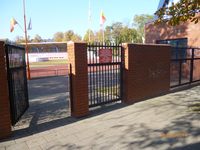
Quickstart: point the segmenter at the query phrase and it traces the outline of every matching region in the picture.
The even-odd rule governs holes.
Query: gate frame
[[[90,43],[87,45],[88,73],[90,83],[88,83],[89,93],[93,95],[91,97],[89,94],[89,107],[94,107],[103,105],[115,102],[121,101],[123,96],[123,71],[124,65],[123,67],[124,55],[124,50],[121,44],[111,43]],[[97,78],[93,83],[97,89],[104,90],[105,87],[106,89],[106,81],[99,83],[99,81],[101,81],[106,78],[104,77],[96,77],[96,75],[101,76],[107,76],[104,74],[107,71],[108,71],[107,75],[112,76],[112,81],[113,79],[114,83],[112,82],[111,87],[111,91],[109,87],[108,93],[111,95],[111,98],[105,98],[106,94],[99,95],[98,92],[90,92],[91,91],[90,86],[92,85],[91,80],[92,82],[91,78]],[[98,54],[100,51],[100,49],[108,49],[112,51],[112,62],[106,62],[104,63],[100,62],[100,57],[99,59],[97,58]],[[114,88],[117,81],[115,80],[114,81],[114,77],[119,81],[117,85],[120,87],[116,89]],[[96,55],[97,54],[95,58],[94,59],[94,54],[92,55],[91,56],[90,51],[95,51]],[[117,94],[119,94],[115,99],[114,97],[114,92],[115,92],[118,91]],[[95,70],[95,69],[98,70],[95,75],[91,72]],[[118,55],[117,56],[113,55],[113,51],[114,52]],[[109,67],[109,69],[108,70],[103,70],[107,68],[105,67]],[[99,96],[100,98],[100,103],[98,100]],[[114,66],[117,67],[117,71],[116,68],[113,68]],[[114,75],[118,74],[118,70],[119,71],[119,75]],[[112,67],[110,70],[110,66]]]
[[[5,54],[6,56],[7,72],[8,85],[9,93],[10,105],[11,121],[12,125],[14,125],[18,122],[21,117],[26,111],[29,107],[29,102],[28,89],[27,76],[25,55],[26,54],[25,49],[26,48],[17,45],[7,44],[5,44]],[[12,72],[14,72],[14,70],[23,70],[24,83],[24,96],[26,103],[26,107],[19,113],[22,113],[18,116],[16,116],[17,108],[15,106],[15,97],[13,97],[13,85]],[[24,57],[23,66],[18,67],[10,68],[9,59],[9,50],[13,48],[19,49],[23,52]]]

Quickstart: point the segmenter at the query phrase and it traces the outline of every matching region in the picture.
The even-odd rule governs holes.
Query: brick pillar
[[[10,105],[9,101],[8,86],[7,73],[6,69],[5,52],[4,42],[0,41],[0,74],[0,139],[2,139],[10,136],[11,134],[11,128],[10,111]]]
[[[170,88],[170,53],[171,47],[166,45],[152,45],[132,44],[123,44],[123,45],[125,52],[125,60],[124,81],[123,99],[124,103],[130,104],[136,102],[155,96],[168,92]]]
[[[82,117],[87,115],[89,111],[88,91],[88,72],[87,67],[88,69],[87,62],[87,44],[85,43],[75,43],[71,42],[73,43],[68,43],[67,47],[69,64],[71,64],[71,93],[71,115],[74,117]]]

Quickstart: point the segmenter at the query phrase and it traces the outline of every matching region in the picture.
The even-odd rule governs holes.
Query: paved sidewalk
[[[62,119],[70,116],[69,109],[69,88],[68,77],[66,76],[61,76],[57,77],[41,78],[28,81],[29,93],[29,101],[30,107],[22,117],[18,123],[14,126],[13,130],[17,131],[21,129],[25,132],[36,132],[40,126],[51,124],[51,122],[55,122],[57,120],[62,120]]]
[[[38,131],[35,133],[20,134],[20,132],[16,134],[10,139],[0,143],[0,150],[43,150],[41,149],[50,150],[84,149],[88,150],[93,149],[108,149],[119,150],[123,149],[138,150],[164,150],[168,149],[175,150],[196,150],[200,149],[200,94],[200,86],[187,90],[170,94],[127,106],[120,104],[115,105],[108,108],[103,108],[102,111],[94,112],[89,117],[82,119],[65,118],[47,125],[42,125],[38,127]]]

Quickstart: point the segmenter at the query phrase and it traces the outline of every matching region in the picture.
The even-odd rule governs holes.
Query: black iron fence
[[[173,47],[172,50],[170,74],[171,79],[170,85],[172,88],[175,87],[189,84],[200,81],[200,48],[183,48]]]
[[[88,59],[88,70],[89,82],[88,86],[89,90],[89,107],[92,107],[113,102],[120,101],[122,97],[122,58],[123,52],[122,47],[121,45],[113,44],[103,44],[98,43],[94,44],[89,44],[88,47],[87,51]]]
[[[14,125],[20,118],[24,113],[28,107],[29,106],[28,97],[27,79],[26,72],[25,52],[25,49],[22,47],[11,45],[6,44],[5,46],[7,66],[7,73],[8,77],[9,93],[10,101],[11,115],[12,125]]]

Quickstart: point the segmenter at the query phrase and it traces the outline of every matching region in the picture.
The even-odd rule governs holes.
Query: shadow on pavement
[[[69,116],[58,119],[56,119],[39,124],[35,123],[38,121],[38,117],[36,116],[33,117],[30,122],[30,126],[26,128],[20,129],[14,131],[13,134],[12,138],[16,139],[32,135],[33,134],[34,134],[46,131],[52,129],[64,126],[69,124],[74,123],[78,121],[93,117],[110,112],[114,110],[120,109],[126,107],[126,105],[121,103],[114,103],[116,104],[111,104],[108,106],[102,106],[103,108],[98,107],[95,109],[91,110],[88,116],[79,118],[76,118]],[[52,114],[57,115],[59,115],[53,112],[51,112]],[[8,140],[10,140],[9,138]]]
[[[52,94],[50,98],[41,96],[44,100],[40,101],[40,96],[30,101],[37,102],[32,106],[37,106],[39,102],[41,108],[35,107],[35,109],[45,110],[44,114],[39,114],[30,119],[31,125],[25,128],[22,128],[14,131],[12,139],[16,139],[32,135],[33,134],[42,132],[74,123],[81,120],[98,116],[99,125],[106,122],[109,126],[107,130],[109,135],[106,135],[106,132],[100,132],[95,137],[91,139],[91,143],[93,143],[93,147],[98,146],[99,149],[107,149],[117,143],[121,145],[120,149],[147,149],[151,147],[155,149],[195,149],[199,149],[200,131],[200,112],[190,110],[190,106],[196,106],[196,103],[199,104],[200,100],[199,94],[200,87],[195,87],[188,90],[172,93],[166,95],[127,106],[127,105],[120,103],[113,104],[113,105],[98,107],[102,109],[93,109],[87,117],[77,119],[69,116],[63,115],[64,113],[55,107],[60,107],[64,109],[70,105],[66,100],[69,97],[61,93],[56,95]],[[76,145],[60,145],[60,148],[72,147],[76,149]],[[54,119],[50,118],[49,120],[45,117],[45,113],[54,115]],[[48,112],[51,107],[47,107],[47,109],[43,109],[46,104],[50,106],[56,110]],[[104,139],[105,143],[101,145],[95,141],[100,141]],[[193,144],[187,142],[192,140]],[[100,114],[106,114],[101,117]],[[79,149],[84,147],[78,146]],[[41,123],[39,120],[41,116]],[[94,123],[97,120],[93,120]]]

